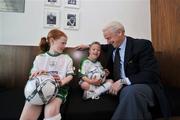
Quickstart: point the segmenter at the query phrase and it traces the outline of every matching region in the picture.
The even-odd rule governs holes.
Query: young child
[[[113,81],[109,79],[106,79],[106,76],[108,76],[109,72],[107,69],[103,69],[103,68],[100,62],[97,60],[100,55],[101,49],[100,43],[98,42],[94,42],[90,45],[89,50],[89,56],[81,62],[80,69],[80,77],[81,79],[79,83],[82,89],[84,90],[83,99],[85,99],[85,100],[90,98],[94,99],[98,99],[100,94],[101,94],[107,91],[111,86]]]
[[[31,70],[31,73],[30,78],[46,73],[51,73],[55,80],[59,82],[60,86],[58,94],[55,99],[54,99],[44,106],[44,107],[40,105],[33,105],[26,101],[23,110],[21,114],[20,120],[37,120],[42,110],[43,107],[44,109],[44,120],[59,120],[61,119],[60,108],[61,104],[66,100],[66,97],[68,93],[68,88],[67,83],[73,78],[72,74],[74,74],[73,68],[73,64],[72,60],[68,55],[63,53],[63,51],[65,48],[67,41],[67,37],[65,33],[57,29],[53,29],[48,33],[47,38],[43,37],[41,39],[40,45],[39,45],[41,49],[44,53],[37,55],[34,61],[33,66]]]

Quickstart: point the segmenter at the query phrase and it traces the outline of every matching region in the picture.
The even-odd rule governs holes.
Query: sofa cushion
[[[180,95],[179,97],[180,92],[180,88],[171,87],[167,87],[167,85],[165,88],[169,101],[171,107],[172,115],[173,116],[180,116],[180,109],[179,111],[180,107],[180,101],[179,103],[180,99]]]
[[[22,109],[24,105],[25,100],[24,96],[23,89],[10,89],[12,90],[1,91],[0,94],[0,119],[2,120],[7,119],[14,120],[18,120],[20,116]]]
[[[98,120],[96,119],[103,120],[108,120],[111,118],[112,114],[115,109],[117,105],[118,100],[117,97],[108,94],[104,94],[100,96],[100,99],[94,100],[91,99],[85,100],[82,99],[82,94],[83,94],[82,90],[78,89],[73,89],[69,92],[72,94],[69,94],[68,106],[64,115],[65,119],[70,120]]]

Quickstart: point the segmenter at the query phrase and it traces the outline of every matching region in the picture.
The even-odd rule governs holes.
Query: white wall
[[[84,43],[85,44],[90,43],[95,40],[105,43],[102,33],[102,29],[105,24],[113,20],[118,20],[124,24],[126,30],[126,34],[134,37],[150,39],[151,41],[150,6],[150,0],[81,0],[80,9],[79,8],[80,14],[80,26],[79,30],[64,30],[62,23],[60,26],[67,34],[69,38],[68,42],[68,46],[73,46]],[[49,29],[43,27],[43,22],[44,0],[25,0],[25,13],[0,13],[0,32],[3,32],[0,35],[0,44],[23,45],[38,45],[39,41],[42,36],[46,36],[49,30]],[[64,9],[63,4],[60,9],[61,11],[61,22],[63,19],[62,17]]]
[[[2,39],[2,15],[0,13],[0,43]]]

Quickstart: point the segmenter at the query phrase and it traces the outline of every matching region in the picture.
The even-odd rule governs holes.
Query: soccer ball
[[[46,104],[56,96],[58,92],[58,89],[59,85],[54,79],[51,75],[40,75],[38,76],[28,80],[25,87],[24,92],[26,100],[30,103],[36,105],[41,105]]]
[[[104,83],[106,79],[105,74],[106,73],[97,72],[93,74],[91,78],[95,78],[102,81],[100,82],[103,83]]]
[[[95,70],[90,70],[90,72],[88,74],[88,78],[93,79],[94,78],[102,81],[100,82],[103,83],[104,83],[106,79],[105,72],[105,71],[98,69],[93,69]]]

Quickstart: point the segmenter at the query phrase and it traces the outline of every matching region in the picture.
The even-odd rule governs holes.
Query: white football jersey
[[[98,74],[96,73],[100,74],[101,77],[104,77],[105,73],[101,64],[99,61],[96,61],[94,62],[88,59],[87,59],[83,60],[83,61],[80,67],[80,72],[81,76],[86,76],[90,79],[92,79],[93,75]]]
[[[52,55],[48,52],[45,53],[37,55],[33,63],[33,68],[32,66],[31,73],[32,73],[39,70],[53,71],[56,71],[60,77],[62,79],[66,77],[67,75],[72,74],[74,73],[73,68],[73,62],[70,56],[66,54],[62,53],[57,55]]]

